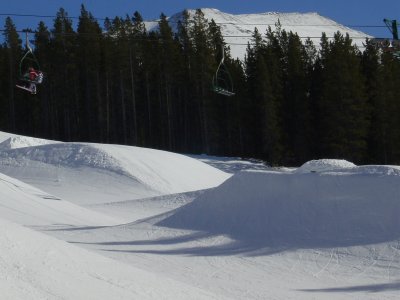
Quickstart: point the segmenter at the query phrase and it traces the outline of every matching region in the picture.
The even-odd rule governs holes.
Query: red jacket
[[[33,69],[29,70],[29,79],[32,81],[34,81],[38,75],[37,71]]]

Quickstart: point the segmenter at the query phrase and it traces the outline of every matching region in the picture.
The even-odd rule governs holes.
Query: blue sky
[[[61,6],[72,16],[78,16],[82,2],[94,16],[99,18],[121,16],[132,13],[137,10],[141,13],[145,20],[156,19],[162,11],[168,16],[187,8],[198,8],[205,7],[216,8],[227,13],[255,13],[275,11],[280,12],[316,12],[324,16],[346,25],[383,25],[382,18],[397,19],[400,23],[400,0],[274,0],[186,0],[149,0],[145,1],[123,0],[64,0],[60,1],[50,0],[0,0],[0,14],[23,14],[54,15]],[[26,27],[36,28],[39,18],[33,18],[12,17],[19,30]],[[370,34],[381,37],[391,37],[390,32],[384,28],[355,28]],[[52,18],[42,18],[48,26],[52,26]],[[0,15],[0,29],[4,26],[4,17]]]

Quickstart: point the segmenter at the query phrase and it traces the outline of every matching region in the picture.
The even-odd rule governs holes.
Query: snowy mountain
[[[205,18],[211,21],[212,19],[220,26],[225,41],[231,48],[231,53],[232,57],[244,58],[248,41],[251,42],[251,37],[256,27],[261,34],[265,33],[269,25],[274,30],[278,21],[279,21],[283,30],[295,32],[304,40],[309,36],[316,46],[318,46],[323,32],[325,32],[328,37],[332,37],[338,31],[344,34],[348,33],[358,47],[363,47],[363,43],[367,37],[372,37],[360,31],[355,30],[340,24],[328,18],[322,16],[317,13],[287,13],[269,12],[257,14],[243,14],[235,15],[222,12],[216,9],[208,8],[202,8]],[[175,31],[179,20],[182,20],[182,13],[177,13],[169,18],[170,24]],[[157,21],[145,23],[148,30],[153,30],[157,28]],[[195,10],[188,10],[190,16],[193,17]]]
[[[258,161],[204,156],[190,156],[151,149],[116,145],[59,142],[20,136],[0,132],[0,287],[4,299],[292,299],[397,299],[400,283],[400,166],[357,166],[348,161],[327,159],[308,162],[299,168],[270,168]]]

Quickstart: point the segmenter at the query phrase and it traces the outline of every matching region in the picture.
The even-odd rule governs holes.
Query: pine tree
[[[277,99],[279,96],[275,94],[272,85],[273,80],[272,80],[270,71],[269,71],[264,56],[259,56],[257,64],[258,64],[256,80],[256,98],[258,99],[261,112],[263,117],[262,122],[262,136],[260,137],[262,142],[262,157],[271,164],[275,164],[280,163],[282,157],[281,130],[279,124],[279,117]]]
[[[160,97],[158,88],[160,79],[159,68],[160,64],[159,62],[160,44],[158,41],[158,36],[156,32],[153,31],[148,33],[147,37],[144,42],[143,64],[144,82],[144,94],[146,105],[148,130],[146,142],[147,147],[160,148],[161,132],[162,133],[160,119],[161,121],[160,106],[159,101]]]
[[[252,38],[251,44],[249,43],[247,47],[245,61],[246,89],[246,96],[245,101],[242,101],[241,106],[242,114],[243,132],[244,156],[253,156],[260,157],[262,146],[261,140],[262,132],[261,132],[263,116],[260,107],[259,101],[256,96],[257,86],[256,87],[257,75],[258,59],[265,50],[266,45],[265,45],[257,28],[255,28]]]
[[[102,100],[102,96],[100,92],[100,76],[101,70],[99,69],[101,56],[100,48],[102,32],[99,25],[90,12],[88,12],[85,8],[82,4],[77,31],[77,43],[79,55],[77,58],[80,66],[80,90],[82,98],[82,113],[80,118],[84,129],[85,139],[89,139],[91,141],[99,141],[100,133],[99,121],[101,112],[99,109],[101,106]]]
[[[270,27],[268,29],[266,34],[267,42],[266,48],[263,55],[268,74],[270,92],[265,94],[264,107],[266,115],[264,125],[264,146],[263,146],[268,161],[273,164],[281,163],[284,151],[283,136],[283,115],[282,111],[283,107],[284,91],[284,49],[287,49],[286,41],[286,32],[281,32],[279,21],[276,25],[276,31],[272,31]]]
[[[106,18],[104,23],[104,27],[105,31],[104,36],[102,40],[102,54],[101,69],[103,70],[102,83],[103,88],[102,91],[104,96],[103,107],[102,106],[103,116],[101,122],[103,128],[104,136],[104,141],[110,143],[113,141],[111,130],[111,107],[112,85],[112,75],[114,68],[114,61],[112,53],[114,48],[112,23],[110,19]]]
[[[245,147],[244,140],[244,130],[243,111],[242,109],[244,100],[246,102],[246,80],[242,61],[238,59],[234,60],[227,60],[227,66],[230,72],[232,78],[235,95],[235,97],[225,98],[225,109],[224,113],[227,117],[227,133],[226,131],[227,140],[224,145],[223,152],[219,155],[239,156],[243,156]]]
[[[81,109],[79,101],[78,71],[76,41],[76,34],[73,28],[72,22],[65,10],[62,7],[57,13],[51,33],[50,46],[50,50],[45,59],[48,62],[45,71],[47,75],[45,83],[48,91],[47,98],[47,105],[50,118],[50,124],[49,128],[51,131],[50,135],[53,139],[72,140],[81,138],[81,120],[79,114]]]
[[[208,113],[210,102],[212,98],[210,87],[212,80],[212,75],[216,68],[215,63],[215,59],[213,55],[213,48],[208,37],[209,24],[207,20],[205,19],[204,14],[200,9],[197,9],[193,17],[193,26],[190,34],[192,35],[194,51],[194,58],[192,63],[195,83],[195,90],[193,95],[196,102],[195,104],[198,108],[198,114],[200,122],[200,129],[201,145],[198,149],[204,153],[210,153],[211,150],[209,136],[209,117]]]
[[[195,46],[193,36],[193,24],[190,18],[189,12],[186,9],[182,14],[182,20],[178,21],[177,32],[177,40],[180,46],[180,65],[177,71],[177,76],[179,99],[178,105],[179,107],[179,112],[178,114],[180,122],[179,128],[183,128],[180,133],[181,139],[181,146],[184,151],[191,153],[201,152],[201,144],[199,141],[201,134],[201,128],[199,108],[199,100],[194,94],[198,85],[196,74],[196,70],[195,55],[196,57]]]
[[[6,94],[6,87],[4,81],[5,80],[0,80],[0,107],[3,107],[0,111],[0,130],[7,131],[8,127],[8,119],[9,115],[8,106],[8,100]],[[0,78],[3,79],[7,77],[8,70],[6,61],[7,55],[7,51],[6,47],[0,44]]]
[[[249,152],[267,161],[271,164],[276,164],[280,162],[282,158],[282,134],[280,118],[280,109],[282,94],[281,86],[282,82],[280,61],[281,63],[281,50],[279,41],[271,29],[267,33],[267,43],[263,42],[259,33],[256,29],[253,35],[254,48],[248,48],[246,60],[246,71],[248,86],[248,98],[252,99],[250,119],[249,131],[253,132],[252,144],[254,148]]]
[[[163,146],[172,151],[175,143],[173,134],[174,130],[173,117],[174,96],[173,98],[174,80],[174,76],[177,63],[178,52],[178,48],[174,40],[173,33],[165,15],[161,13],[159,24],[159,28],[160,54],[160,85],[159,87],[161,91],[160,96],[160,113],[162,117],[162,129],[166,128],[165,132],[163,129],[162,139],[164,140]]]
[[[375,133],[379,151],[379,160],[391,164],[400,164],[400,102],[398,101],[400,92],[400,61],[394,57],[391,53],[383,53],[381,59],[382,63],[380,73],[381,83],[378,87],[379,98],[380,100],[379,105],[374,107],[380,123],[377,126]]]
[[[39,106],[40,108],[40,115],[38,114],[36,119],[39,135],[46,138],[51,138],[51,134],[49,130],[50,126],[50,118],[48,101],[49,97],[47,80],[48,82],[48,75],[47,71],[50,67],[49,61],[49,57],[51,54],[50,33],[48,29],[42,21],[38,25],[35,35],[35,55],[40,65],[42,72],[45,72],[45,77],[43,82],[40,87],[40,96],[39,94],[40,102]]]
[[[320,105],[321,131],[322,155],[326,157],[344,158],[356,162],[361,162],[366,156],[366,141],[368,130],[368,109],[367,100],[365,92],[365,79],[361,71],[361,61],[357,48],[351,44],[352,42],[348,35],[344,36],[338,32],[335,34],[334,39],[327,48],[323,47],[321,56],[323,64],[322,75],[322,93],[319,105]]]
[[[287,36],[287,51],[285,54],[284,94],[283,107],[283,117],[285,142],[287,151],[284,158],[285,164],[296,165],[303,163],[310,158],[311,130],[311,121],[309,97],[308,98],[310,86],[308,74],[309,67],[308,63],[311,59],[309,58],[305,48],[297,34],[290,32]]]
[[[387,125],[385,100],[380,92],[383,84],[381,73],[383,68],[379,62],[380,57],[376,48],[367,40],[367,45],[362,57],[362,63],[363,73],[366,79],[366,90],[368,97],[368,103],[371,107],[370,120],[370,125],[368,137],[368,161],[372,163],[376,163],[380,161],[387,163],[386,142],[384,137]]]
[[[4,79],[4,86],[7,91],[6,96],[8,99],[8,110],[9,114],[8,123],[8,130],[12,132],[16,131],[17,118],[16,113],[16,97],[14,91],[15,81],[16,77],[20,76],[17,71],[18,69],[18,62],[22,55],[21,41],[17,32],[15,25],[10,17],[7,17],[5,22],[4,31],[4,46],[7,52],[6,63],[5,65],[7,69],[6,74],[9,74]]]
[[[211,153],[216,154],[226,153],[232,138],[231,133],[232,122],[230,108],[236,97],[228,97],[215,93],[211,95],[212,102],[208,103],[207,113],[208,117],[209,147]],[[209,42],[213,51],[212,55],[214,59],[213,63],[214,71],[213,77],[218,77],[227,83],[227,88],[231,84],[233,64],[230,54],[230,49],[226,45],[220,28],[213,19],[209,22],[208,29]],[[219,73],[216,74],[218,65],[220,64],[223,55],[224,57],[224,63],[220,66]],[[220,116],[226,116],[223,118]]]
[[[144,117],[140,118],[138,112],[138,108],[141,103],[138,103],[140,90],[143,89],[143,84],[141,84],[139,78],[142,78],[143,72],[142,68],[143,62],[143,42],[146,37],[146,29],[144,24],[143,19],[139,12],[136,11],[131,19],[130,23],[131,27],[129,34],[130,45],[129,46],[130,51],[129,54],[129,58],[131,86],[131,90],[132,124],[133,128],[132,133],[132,143],[136,145],[139,144],[144,144],[144,137],[140,138],[139,133],[140,132],[139,127],[140,124],[144,125]],[[145,108],[141,106],[142,110]]]

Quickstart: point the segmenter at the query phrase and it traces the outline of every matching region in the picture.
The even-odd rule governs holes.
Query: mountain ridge
[[[209,21],[214,20],[221,28],[222,34],[227,45],[230,46],[232,58],[244,59],[246,51],[247,44],[251,42],[251,37],[256,27],[261,34],[265,33],[269,25],[274,31],[279,20],[282,30],[295,32],[304,40],[309,37],[317,48],[323,32],[325,32],[328,38],[332,38],[335,33],[339,31],[343,34],[349,34],[353,41],[359,48],[364,48],[363,43],[366,38],[371,38],[372,36],[358,30],[352,29],[329,18],[323,16],[316,12],[308,12],[304,13],[294,12],[269,12],[249,14],[231,14],[220,11],[214,8],[200,8],[203,13],[205,18]],[[174,32],[177,32],[177,24],[183,17],[183,11],[172,15],[168,19]],[[144,21],[148,31],[156,30],[158,26],[158,21]],[[196,11],[195,9],[188,9],[189,17],[192,18]]]

